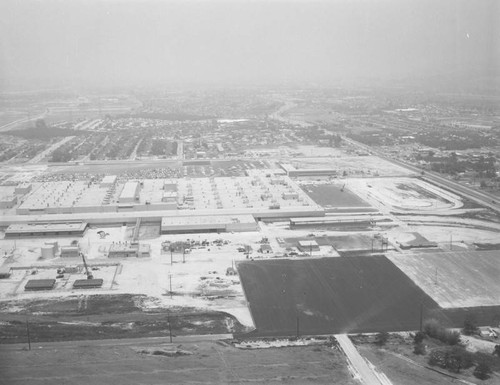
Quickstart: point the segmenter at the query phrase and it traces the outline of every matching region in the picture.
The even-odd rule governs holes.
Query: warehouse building
[[[100,185],[101,188],[108,188],[116,184],[117,180],[117,176],[115,175],[108,175],[104,177],[101,182]]]
[[[13,224],[9,225],[5,232],[5,237],[9,238],[44,237],[69,236],[82,237],[88,226],[88,222],[78,221],[75,222],[57,222],[35,223]]]
[[[17,196],[13,195],[8,195],[10,196],[1,196],[0,199],[0,209],[9,209],[15,207],[15,206],[17,203]]]
[[[161,234],[186,233],[229,232],[234,232],[257,231],[258,227],[252,215],[236,215],[228,216],[196,216],[174,217],[163,217],[161,225]]]
[[[145,258],[150,257],[150,244],[141,244],[134,242],[114,242],[110,247],[108,254],[108,258]]]
[[[130,182],[126,182],[123,188],[119,198],[119,203],[133,203],[139,200],[139,196],[140,186],[139,182],[133,181],[128,181]]]

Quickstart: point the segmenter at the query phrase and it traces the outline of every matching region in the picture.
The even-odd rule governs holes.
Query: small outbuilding
[[[79,279],[81,280],[76,280],[73,284],[73,288],[78,289],[84,289],[101,288],[103,284],[103,279]]]
[[[0,266],[0,279],[6,279],[10,277],[11,275],[11,267],[9,266]]]
[[[56,281],[55,279],[31,279],[33,280],[29,280],[25,286],[25,290],[28,291],[38,291],[51,290],[54,288]]]
[[[320,251],[320,250],[319,246],[317,242],[313,240],[306,240],[302,241],[299,241],[298,244],[298,249],[303,252]]]

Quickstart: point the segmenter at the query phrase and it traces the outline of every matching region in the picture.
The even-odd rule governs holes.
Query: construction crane
[[[89,270],[83,253],[81,251],[80,254],[83,260],[83,262],[85,269],[87,277],[87,279],[93,279],[93,275],[92,274]]]

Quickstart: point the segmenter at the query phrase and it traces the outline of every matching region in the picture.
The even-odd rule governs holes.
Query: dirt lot
[[[393,254],[388,257],[441,306],[447,308],[477,306],[500,306],[500,265],[497,251],[483,251],[481,252],[462,252],[430,253],[410,255],[401,255]]]
[[[62,383],[70,385],[83,384],[114,384],[118,385],[157,384],[218,384],[241,383],[271,384],[276,383],[299,384],[334,384],[351,385],[358,384],[350,376],[343,354],[331,347],[323,346],[276,348],[253,350],[241,350],[227,344],[212,342],[154,345],[138,342],[128,346],[113,345],[97,346],[58,347],[27,351],[18,350],[12,351],[0,350],[0,384],[11,385],[37,385]],[[142,351],[154,350],[181,351],[187,354],[171,357],[141,353]]]
[[[325,208],[336,207],[370,207],[370,205],[355,194],[346,188],[341,184],[326,184],[312,185],[302,184],[301,187],[314,201]]]
[[[82,295],[59,299],[0,302],[0,344],[25,342],[27,338],[26,329],[26,319],[29,323],[30,335],[32,342],[120,338],[127,338],[165,336],[169,334],[169,323],[174,335],[211,334],[242,332],[246,330],[235,318],[227,313],[190,308],[158,308],[146,311],[141,307],[141,302],[149,300],[147,296],[133,295]]]
[[[256,335],[282,334],[295,335],[298,321],[300,333],[309,334],[411,330],[419,329],[420,322],[420,304],[423,300],[423,309],[427,316],[439,311],[437,304],[420,289],[390,261],[382,256],[368,257],[330,258],[292,261],[288,260],[260,261],[242,262],[237,265],[256,328]]]

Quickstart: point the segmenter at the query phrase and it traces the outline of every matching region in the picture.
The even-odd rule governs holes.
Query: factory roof
[[[107,175],[102,179],[101,184],[112,184],[116,182],[117,178],[117,176],[115,175]]]
[[[247,215],[244,214],[240,215],[212,215],[202,216],[162,217],[162,226],[189,225],[197,225],[218,224],[223,225],[229,223],[250,223],[255,222],[253,215]]]
[[[11,233],[21,233],[44,232],[71,231],[84,231],[87,226],[87,222],[79,221],[73,222],[57,222],[35,223],[24,223],[12,224],[5,230],[6,234]]]
[[[120,195],[120,199],[127,198],[131,198],[135,199],[137,192],[138,186],[138,182],[134,181],[129,181],[127,182],[126,182]]]

